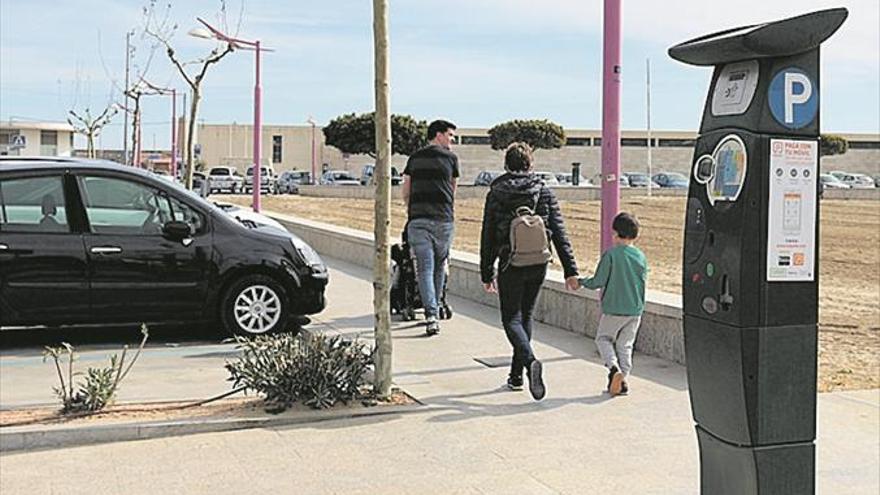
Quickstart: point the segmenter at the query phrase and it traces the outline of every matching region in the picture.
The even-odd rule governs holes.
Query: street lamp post
[[[306,120],[311,126],[311,183],[315,185],[316,173],[316,164],[317,160],[316,149],[316,122],[311,116]]]
[[[201,18],[196,18],[206,28],[196,28],[189,31],[190,35],[201,38],[219,40],[227,43],[235,49],[254,50],[256,55],[255,66],[254,111],[254,122],[253,153],[254,157],[253,174],[253,211],[259,213],[261,209],[261,154],[262,150],[261,141],[262,129],[261,106],[261,98],[262,94],[260,76],[261,51],[274,51],[261,46],[260,40],[251,41],[230,37],[210,25]]]

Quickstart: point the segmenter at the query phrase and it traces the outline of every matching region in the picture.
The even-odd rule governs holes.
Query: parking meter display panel
[[[762,238],[760,206],[763,187],[760,175],[760,167],[746,162],[747,157],[762,153],[766,146],[765,141],[755,134],[741,131],[721,130],[702,135],[696,143],[694,157],[716,156],[714,172],[709,181],[704,183],[692,172],[686,215],[683,280],[684,313],[737,326],[755,326],[760,323],[759,312],[755,310],[760,304],[761,243]],[[719,179],[718,174],[727,176]]]

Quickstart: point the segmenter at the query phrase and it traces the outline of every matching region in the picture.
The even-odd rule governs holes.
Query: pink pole
[[[316,163],[317,159],[316,150],[316,125],[314,121],[311,123],[312,127],[312,136],[311,134],[312,142],[312,156],[311,165],[312,183],[315,183],[316,171]]]
[[[141,116],[141,111],[139,107],[138,107],[135,113],[135,118],[137,133],[137,142],[135,148],[134,166],[141,169],[141,152],[142,148],[141,143],[142,139]]]
[[[601,253],[613,246],[613,238],[611,225],[619,209],[620,142],[621,35],[621,0],[604,0],[603,82],[602,169],[601,242]]]
[[[260,72],[260,41],[256,41],[256,75],[254,93],[254,134],[253,153],[254,157],[253,180],[253,211],[259,213],[261,209],[261,138],[262,131],[261,114],[261,95]]]
[[[176,89],[172,89],[172,109],[171,140],[171,174],[175,181],[177,178],[177,164],[176,155],[177,151],[176,147],[177,139],[177,133],[176,124],[177,120],[176,111]]]

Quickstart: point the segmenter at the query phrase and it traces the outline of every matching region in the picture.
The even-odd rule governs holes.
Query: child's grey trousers
[[[634,316],[626,316],[603,314],[600,319],[596,335],[595,342],[607,368],[616,366],[626,378],[632,369],[632,351],[642,315]]]

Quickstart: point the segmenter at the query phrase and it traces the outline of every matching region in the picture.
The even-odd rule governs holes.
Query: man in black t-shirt
[[[438,120],[431,123],[428,128],[429,145],[417,151],[411,155],[403,172],[403,198],[407,205],[408,219],[407,233],[408,241],[416,259],[416,269],[420,294],[424,307],[427,324],[426,333],[431,336],[439,333],[438,310],[438,299],[444,286],[446,262],[454,231],[454,198],[459,170],[458,157],[449,150],[455,136],[456,126],[448,121]]]

